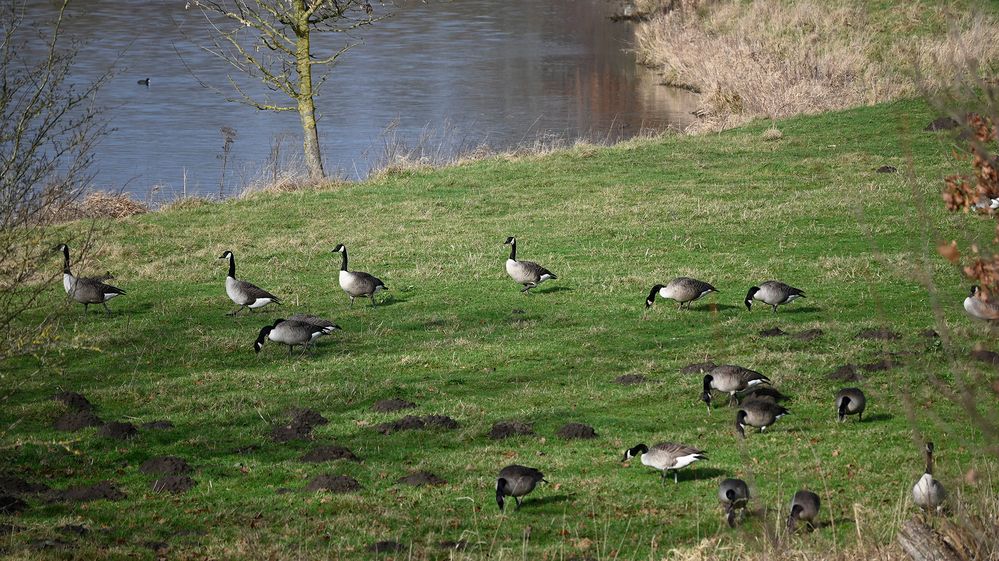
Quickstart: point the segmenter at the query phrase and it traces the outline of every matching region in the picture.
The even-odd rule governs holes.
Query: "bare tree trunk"
[[[316,124],[310,52],[310,32],[307,14],[303,15],[296,29],[296,62],[299,81],[298,109],[304,137],[303,143],[305,162],[311,178],[318,179],[325,177]],[[301,6],[297,13],[302,14],[306,13],[304,0],[298,0]]]
[[[897,535],[897,541],[907,555],[914,561],[961,561],[947,545],[931,528],[919,521],[914,519],[905,522]]]

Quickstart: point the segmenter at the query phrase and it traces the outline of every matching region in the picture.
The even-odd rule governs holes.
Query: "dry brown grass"
[[[952,14],[943,7],[902,4],[889,10],[889,15],[873,19],[864,4],[857,1],[832,4],[815,0],[796,2],[766,0],[755,2],[692,2],[643,24],[637,32],[637,49],[643,62],[661,70],[667,82],[702,91],[705,118],[696,125],[695,130],[721,130],[761,117],[778,118],[796,114],[821,112],[871,104],[921,93],[915,81],[917,70],[924,87],[934,91],[954,83],[955,75],[965,71],[968,59],[978,61],[982,68],[994,68],[999,61],[999,20],[984,14]],[[918,26],[927,19],[949,23],[951,31],[943,36],[926,34]]]
[[[57,223],[85,219],[118,219],[146,213],[150,211],[149,205],[133,199],[127,194],[95,191],[85,196],[82,200],[72,202],[68,204],[52,208],[52,213],[43,217],[47,223]]]

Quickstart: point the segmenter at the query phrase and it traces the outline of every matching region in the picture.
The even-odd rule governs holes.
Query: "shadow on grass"
[[[869,422],[873,422],[888,421],[894,418],[894,416],[890,414],[886,413],[878,413],[876,414],[870,415],[864,418],[863,421],[858,421],[865,423]]]
[[[792,307],[784,309],[773,315],[792,314],[799,314],[821,312],[823,309],[817,306],[803,306],[799,307]]]
[[[524,501],[522,508],[528,508],[534,506],[542,506],[550,504],[555,504],[568,501],[573,497],[567,494],[558,494],[556,495],[549,495]]]
[[[527,294],[545,294],[563,292],[570,292],[576,290],[570,287],[564,286],[551,286],[551,287],[542,289],[540,288],[533,289]]]

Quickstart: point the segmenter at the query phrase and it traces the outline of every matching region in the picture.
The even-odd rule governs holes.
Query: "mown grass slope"
[[[809,487],[824,498],[821,528],[790,543],[818,556],[851,548],[861,534],[866,545],[889,543],[899,519],[907,515],[907,492],[923,468],[916,443],[922,433],[938,444],[938,477],[970,502],[995,493],[995,464],[960,410],[927,389],[926,375],[965,372],[969,348],[992,339],[959,308],[967,289],[956,270],[935,254],[935,239],[990,237],[990,221],[944,213],[939,196],[942,176],[955,168],[948,137],[921,131],[934,115],[920,102],[903,102],[781,122],[782,140],[763,142],[764,122],[716,135],[634,142],[611,148],[582,147],[541,158],[491,159],[449,169],[392,175],[330,191],[266,195],[133,218],[110,224],[81,273],[113,272],[128,295],[112,301],[113,317],[84,316],[56,285],[36,316],[62,306],[57,352],[4,365],[0,469],[57,488],[112,479],[128,497],[79,505],[29,496],[27,511],[5,522],[21,529],[0,538],[0,548],[15,557],[155,557],[151,542],[163,542],[175,558],[383,558],[369,546],[384,539],[403,543],[405,558],[658,559],[671,549],[697,548],[725,557],[764,549],[763,527],[784,515],[793,491]],[[720,403],[709,416],[699,399],[700,375],[678,373],[685,364],[707,360],[759,369],[794,398],[791,415],[763,434],[733,435],[734,412]],[[84,393],[104,420],[172,421],[173,430],[144,430],[128,442],[101,438],[92,428],[69,434],[51,428],[64,407],[49,398],[60,389]],[[345,329],[319,343],[313,356],[293,356],[271,343],[256,357],[251,346],[261,325],[301,311],[333,318]],[[901,353],[902,366],[865,374],[869,406],[863,423],[836,424],[832,398],[841,384],[825,377],[839,365],[874,363],[887,352]],[[665,484],[639,462],[621,463],[626,446],[673,440],[706,449],[709,457]],[[239,275],[283,297],[284,306],[233,319],[223,288],[226,266],[216,257],[233,249]],[[499,515],[493,497],[495,474],[509,462],[538,467],[552,483],[532,493],[520,511]],[[391,289],[377,309],[360,300],[351,310],[335,281],[340,259],[329,252],[339,241],[348,245],[352,268],[376,273]],[[734,531],[725,527],[716,502],[717,483],[728,475],[752,481],[755,507],[771,509]],[[197,486],[183,495],[154,493],[138,465],[155,455],[179,455],[192,465]],[[707,280],[722,290],[685,311],[661,300],[645,315],[642,305],[651,285],[681,275]],[[518,235],[520,258],[538,261],[560,276],[525,297],[503,271],[506,235]],[[751,285],[773,277],[801,287],[809,296],[772,315],[763,305],[748,313],[741,301]],[[310,407],[328,418],[309,442],[275,443],[268,434],[295,407]],[[375,426],[407,415],[446,414],[461,423],[457,430],[379,433]],[[305,492],[306,481],[320,473],[352,475],[364,489],[341,495]],[[363,461],[304,464],[298,458],[321,443],[347,446]],[[531,422],[536,435],[493,441],[487,436],[494,421]],[[448,480],[444,486],[413,488],[395,481],[420,468]],[[592,425],[597,439],[565,441],[554,434],[567,421]],[[393,397],[412,400],[418,408],[389,414],[370,411],[374,401]],[[757,334],[774,326],[790,333],[819,328],[824,334],[811,341]],[[893,341],[856,339],[862,329],[885,327],[902,335]],[[643,374],[650,382],[626,387],[613,381],[622,374]],[[80,523],[92,531],[79,539],[55,528]],[[973,486],[962,478],[971,467],[988,476]],[[440,549],[439,541],[467,541],[464,552]],[[898,166],[899,174],[875,174],[880,165]],[[941,332],[943,340],[920,335],[928,328]],[[45,549],[36,541],[66,541]]]

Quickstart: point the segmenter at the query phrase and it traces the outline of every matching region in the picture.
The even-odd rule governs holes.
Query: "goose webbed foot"
[[[109,308],[106,303],[103,303],[103,306],[107,316],[111,316],[111,312]]]

